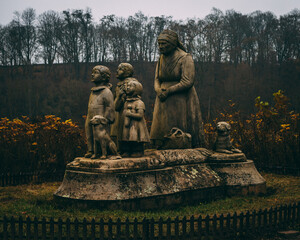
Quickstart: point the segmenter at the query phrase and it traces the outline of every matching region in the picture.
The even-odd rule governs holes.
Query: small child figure
[[[144,116],[145,108],[145,103],[141,100],[141,96],[143,89],[142,84],[136,80],[132,79],[134,80],[127,82],[125,89],[127,97],[124,105],[124,109],[122,115],[123,123],[122,140],[120,143],[120,148],[123,157],[140,157],[144,155],[144,143],[150,142],[149,135]]]
[[[92,73],[91,80],[96,85],[91,90],[88,106],[88,111],[86,120],[85,125],[85,129],[87,140],[87,152],[85,155],[86,158],[91,158],[91,157],[95,158],[94,153],[95,155],[94,148],[94,140],[93,125],[91,121],[96,115],[100,115],[107,119],[107,123],[105,126],[106,132],[110,133],[110,124],[114,123],[115,116],[113,96],[111,89],[112,85],[109,82],[111,74],[109,69],[105,66],[100,65],[93,67]]]
[[[116,74],[116,76],[119,80],[115,89],[115,97],[114,102],[116,114],[115,117],[115,121],[111,128],[111,135],[112,139],[116,142],[119,150],[120,148],[120,143],[122,140],[121,136],[122,136],[124,118],[121,117],[126,99],[126,85],[128,81],[134,80],[138,81],[138,80],[132,77],[134,72],[134,70],[132,65],[128,63],[121,63],[118,67]]]

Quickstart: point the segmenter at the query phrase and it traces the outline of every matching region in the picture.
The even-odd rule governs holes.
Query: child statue
[[[117,69],[116,76],[119,80],[116,87],[115,92],[115,98],[114,102],[116,114],[116,120],[114,124],[112,125],[111,134],[112,138],[114,139],[118,146],[119,151],[120,149],[120,143],[122,140],[121,135],[122,137],[123,125],[123,120],[124,120],[121,116],[124,108],[124,104],[126,100],[126,94],[125,87],[127,83],[131,80],[135,80],[138,81],[138,80],[132,77],[134,72],[133,66],[131,64],[127,63],[121,63],[118,67]]]
[[[94,146],[94,140],[93,125],[91,121],[95,116],[100,116],[106,119],[106,123],[104,127],[107,133],[111,132],[110,131],[110,124],[114,122],[115,116],[113,95],[111,91],[112,86],[109,81],[111,75],[110,70],[105,66],[99,65],[94,67],[92,71],[91,80],[96,86],[91,89],[91,92],[88,105],[88,111],[85,124],[85,129],[87,141],[87,152],[84,157],[89,158],[96,158]]]
[[[144,116],[145,110],[145,103],[141,100],[141,96],[143,89],[142,84],[136,80],[133,79],[127,82],[125,91],[127,96],[124,105],[124,109],[121,116],[123,120],[122,133],[122,140],[120,143],[120,147],[123,157],[140,157],[144,155],[144,143],[150,142],[149,135]]]

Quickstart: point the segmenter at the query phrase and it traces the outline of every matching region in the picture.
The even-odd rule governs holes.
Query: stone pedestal
[[[265,193],[266,191],[266,183],[263,177],[259,173],[256,168],[252,160],[247,160],[243,153],[229,154],[215,153],[209,156],[207,161],[212,169],[223,179],[225,187],[225,193],[230,196],[237,195],[243,195]]]
[[[224,160],[221,162],[219,154],[214,153],[206,149],[198,148],[199,149],[163,150],[154,150],[146,151],[145,156],[140,158],[126,158],[120,159],[94,160],[83,158],[77,158],[72,162],[68,164],[63,181],[61,185],[54,195],[59,198],[93,202],[100,207],[111,208],[142,209],[146,209],[161,208],[165,206],[172,206],[185,203],[193,203],[199,201],[205,201],[218,198],[227,194],[232,195],[236,194],[261,193],[265,192],[265,181],[256,170],[252,161],[247,161],[244,154],[232,154],[230,158],[224,156]]]
[[[254,165],[253,161],[249,160],[246,162],[225,163],[221,164],[211,163],[210,167],[223,179],[225,187],[225,194],[229,196],[238,195],[243,195],[265,193],[266,191],[266,183],[263,177],[259,174]]]

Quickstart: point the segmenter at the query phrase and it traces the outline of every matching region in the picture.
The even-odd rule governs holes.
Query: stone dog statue
[[[102,156],[101,155],[100,159],[106,159],[107,157],[107,149],[109,149],[113,156],[114,155],[118,157],[116,158],[121,158],[117,152],[117,148],[115,144],[111,139],[107,131],[106,126],[108,124],[108,120],[104,117],[100,115],[95,115],[90,121],[93,127],[94,147],[94,154],[90,157],[93,159],[97,158],[99,154],[99,144],[100,144]]]
[[[214,145],[214,151],[222,153],[232,154],[235,153],[241,153],[242,151],[238,149],[237,149],[233,146],[230,140],[230,135],[231,125],[226,122],[218,122],[216,127],[217,133],[218,134],[217,137],[216,141]]]

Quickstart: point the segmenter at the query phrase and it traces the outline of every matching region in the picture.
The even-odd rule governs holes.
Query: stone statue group
[[[100,153],[102,159],[107,158],[108,151],[119,159],[118,149],[123,157],[138,157],[143,155],[144,149],[144,144],[150,141],[145,119],[144,117],[145,109],[145,105],[141,98],[143,88],[141,83],[137,79],[132,77],[133,73],[133,68],[131,64],[127,63],[122,63],[118,66],[117,73],[117,78],[120,80],[115,89],[115,98],[114,98],[109,81],[111,75],[110,71],[107,67],[99,65],[94,67],[92,71],[92,80],[96,86],[92,88],[89,101],[88,110],[85,126],[87,141],[88,151],[85,155],[86,158],[98,158]],[[117,140],[116,144],[111,138],[112,135]],[[113,124],[112,128],[109,126]]]
[[[144,116],[145,110],[145,105],[141,98],[143,90],[143,86],[133,75],[134,70],[131,64],[127,63],[121,63],[118,67],[116,75],[119,81],[115,89],[115,95],[111,90],[112,86],[109,82],[111,73],[107,67],[99,65],[93,68],[92,73],[91,80],[96,85],[91,90],[85,127],[87,139],[87,144],[88,150],[84,157],[93,159],[97,158],[106,159],[109,154],[121,158],[120,154],[124,157],[141,157],[144,153],[144,144],[150,142],[154,148],[187,148],[206,147],[199,100],[194,85],[195,69],[193,60],[191,55],[187,53],[175,32],[170,30],[164,30],[158,37],[158,43],[160,54],[156,67],[154,86],[156,94],[151,130],[149,135]],[[175,141],[164,141],[181,136],[179,143]],[[229,147],[232,151],[235,148]]]
[[[148,131],[144,115],[146,109],[141,97],[143,90],[143,86],[133,75],[134,68],[128,63],[122,63],[117,67],[116,75],[119,80],[113,94],[111,90],[112,86],[109,82],[111,73],[107,67],[99,65],[93,68],[91,78],[95,85],[91,90],[85,127],[86,131],[88,150],[84,157],[78,157],[67,165],[63,182],[54,195],[66,199],[97,201],[97,205],[103,208],[144,209],[159,208],[214,198],[226,195],[246,194],[251,193],[257,194],[266,192],[266,181],[259,175],[252,160],[247,160],[245,155],[239,150],[233,147],[230,138],[230,125],[225,122],[220,122],[216,125],[217,137],[213,151],[207,149],[205,140],[199,100],[194,87],[195,68],[191,55],[186,52],[176,33],[170,30],[164,30],[158,37],[160,56],[156,66],[154,85],[156,96],[150,133]],[[144,146],[146,142],[151,149],[144,152]]]

